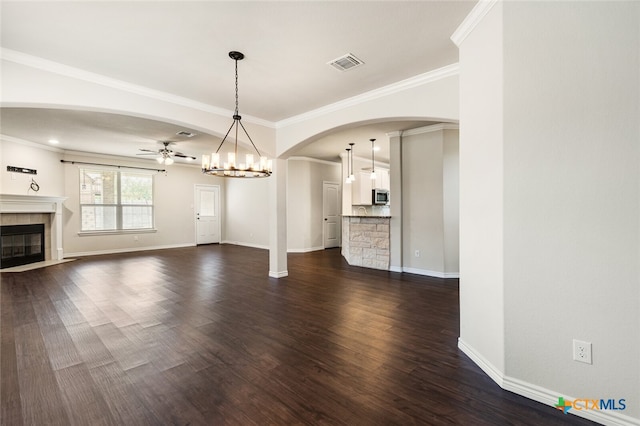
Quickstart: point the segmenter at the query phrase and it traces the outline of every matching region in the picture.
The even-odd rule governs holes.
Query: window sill
[[[157,232],[157,229],[153,228],[151,229],[145,229],[123,230],[115,230],[93,231],[82,231],[78,232],[78,236],[88,236],[111,235],[117,235],[132,234],[153,233]]]

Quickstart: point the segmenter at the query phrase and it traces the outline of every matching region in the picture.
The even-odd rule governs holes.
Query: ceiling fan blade
[[[152,153],[158,153],[158,151],[156,150],[143,149],[139,149],[140,151]]]
[[[140,156],[149,155],[158,155],[158,153],[156,152],[151,152],[147,153],[139,153],[135,155],[142,155]]]
[[[187,158],[195,161],[196,157],[191,156],[183,154],[184,153],[174,152],[173,155],[177,157],[183,158]]]

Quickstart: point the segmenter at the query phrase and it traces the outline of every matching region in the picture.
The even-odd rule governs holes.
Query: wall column
[[[270,178],[269,187],[270,201],[268,206],[269,222],[269,276],[275,278],[279,278],[288,276],[287,263],[287,196],[286,192],[287,184],[287,159],[273,159],[273,173]]]
[[[390,222],[390,263],[389,270],[396,272],[402,272],[403,263],[402,248],[403,243],[402,236],[402,131],[392,132],[387,134],[390,144],[390,213],[391,217]]]

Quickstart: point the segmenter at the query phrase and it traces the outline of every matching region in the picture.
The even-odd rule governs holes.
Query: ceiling
[[[106,2],[31,2],[2,0],[1,39],[2,47],[134,84],[229,110],[234,108],[234,63],[228,56],[229,50],[240,50],[246,57],[239,65],[239,105],[241,114],[256,117],[273,123],[457,62],[457,49],[449,38],[477,1],[299,1],[295,2],[249,1],[144,2],[138,1]],[[60,149],[130,156],[135,156],[140,148],[150,149],[161,140],[176,140],[179,151],[196,156],[208,151],[218,138],[207,134],[185,139],[174,136],[180,130],[192,130],[152,120],[104,113],[24,108],[1,108],[2,134],[9,137],[45,144],[52,136],[60,140]],[[385,132],[423,126],[422,122],[379,123],[346,130],[343,136],[327,135],[292,154],[332,160],[352,141],[358,143],[374,138],[385,140]],[[361,66],[341,73],[326,63],[350,52],[365,63]],[[380,152],[380,159],[388,158],[388,153]]]

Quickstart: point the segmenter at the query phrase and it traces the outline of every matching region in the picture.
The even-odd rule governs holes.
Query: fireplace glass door
[[[0,227],[0,245],[1,257],[0,268],[4,268],[22,265],[45,260],[44,247],[44,224],[31,224],[29,225],[18,225],[4,226]]]

